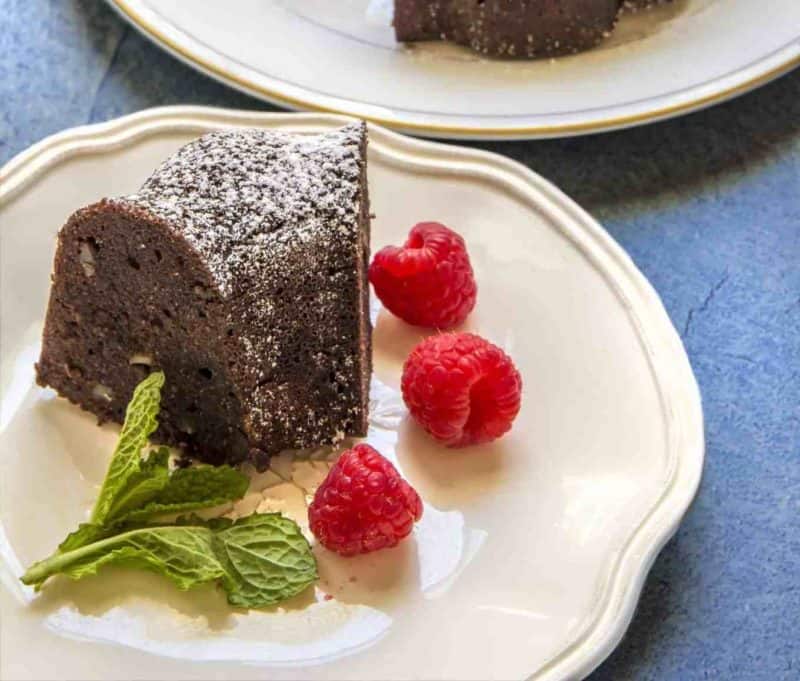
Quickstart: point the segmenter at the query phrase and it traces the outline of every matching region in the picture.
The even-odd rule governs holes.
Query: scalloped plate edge
[[[371,150],[414,167],[447,168],[488,179],[519,196],[548,215],[613,288],[631,316],[658,382],[670,428],[671,480],[619,554],[600,590],[595,609],[585,621],[579,635],[529,678],[541,681],[582,678],[599,665],[619,643],[633,616],[644,581],[661,548],[673,536],[695,496],[701,480],[704,456],[704,432],[700,392],[683,346],[657,294],[626,253],[594,219],[554,185],[521,164],[494,153],[409,138],[370,123]],[[76,155],[109,153],[150,135],[170,130],[205,132],[213,128],[246,126],[284,128],[297,132],[312,132],[347,122],[347,117],[325,114],[260,113],[193,106],[174,106],[146,110],[103,123],[72,128],[46,138],[10,160],[0,170],[0,209],[50,168]]]

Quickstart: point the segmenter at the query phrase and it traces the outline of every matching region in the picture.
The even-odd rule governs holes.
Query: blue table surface
[[[476,143],[518,160],[556,183],[602,222],[655,286],[684,341],[703,394],[706,425],[707,459],[700,493],[677,534],[656,560],[627,636],[608,660],[591,676],[592,681],[631,679],[765,679],[800,679],[800,70],[734,101],[672,121],[615,133],[556,141]],[[273,107],[231,90],[179,63],[131,29],[99,0],[0,0],[0,163],[49,134],[71,126],[100,121],[152,106],[187,103],[267,110]]]

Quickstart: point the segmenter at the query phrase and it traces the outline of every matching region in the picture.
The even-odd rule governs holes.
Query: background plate
[[[56,232],[72,209],[101,197],[133,191],[161,159],[198,134],[225,126],[248,125],[312,133],[344,122],[332,116],[255,114],[183,107],[148,111],[105,124],[67,131],[32,147],[0,171],[0,280],[2,371],[2,426],[0,463],[3,678],[23,678],[434,679],[574,679],[587,673],[611,651],[629,623],[644,577],[658,550],[676,529],[699,484],[704,454],[700,396],[680,341],[652,288],[597,223],[549,183],[516,163],[488,153],[408,139],[372,126],[369,177],[375,213],[373,248],[400,241],[413,221],[437,218],[458,227],[469,243],[481,295],[468,326],[502,345],[516,360],[525,380],[524,407],[511,434],[495,445],[458,452],[441,451],[407,421],[397,391],[402,360],[421,335],[375,307],[375,374],[369,439],[394,460],[423,496],[427,509],[412,538],[396,549],[348,561],[316,548],[323,578],[316,592],[273,611],[232,612],[214,590],[179,593],[158,577],[122,571],[75,584],[56,580],[38,597],[17,582],[22,566],[44,555],[88,512],[104,469],[114,432],[32,383]],[[267,504],[303,519],[304,496],[324,473],[324,462],[279,458],[273,468],[279,478],[258,477],[247,503]]]
[[[231,86],[289,108],[333,111],[362,117],[409,132],[444,137],[501,138],[551,137],[603,131],[662,119],[716,103],[764,83],[800,63],[800,4],[795,0],[771,0],[766,4],[749,0],[677,0],[653,11],[624,16],[611,39],[594,51],[556,60],[516,61],[484,60],[462,48],[436,43],[399,46],[390,27],[392,0],[238,0],[234,4],[205,0],[110,0],[113,5],[145,34],[178,57]]]

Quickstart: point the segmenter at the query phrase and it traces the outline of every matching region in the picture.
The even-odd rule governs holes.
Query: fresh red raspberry
[[[520,408],[522,383],[521,377],[511,359],[498,347],[476,335],[467,333],[447,333],[429,337],[416,346],[405,362],[402,378],[402,394],[411,414],[433,437],[450,447],[460,447],[493,441],[508,431]]]
[[[400,247],[388,246],[380,250],[375,256],[369,270],[369,278],[378,297],[389,311],[410,324],[432,328],[449,329],[463,322],[475,306],[477,288],[465,243],[461,236],[440,223],[424,222],[413,227],[405,244]]]
[[[411,532],[414,523],[422,517],[423,507],[419,495],[401,476],[390,462],[369,445],[359,444],[341,455],[317,491],[309,509],[310,529],[323,546],[344,556],[350,556],[394,546]]]

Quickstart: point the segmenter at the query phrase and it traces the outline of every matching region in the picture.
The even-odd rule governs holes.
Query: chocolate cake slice
[[[467,46],[484,55],[496,57],[524,58],[547,57],[577,52],[596,46],[613,28],[623,0],[395,0],[394,28],[398,41],[447,40]]]
[[[184,447],[189,455],[212,463],[252,461],[261,468],[272,454],[288,448],[305,448],[366,434],[371,358],[368,306],[369,208],[366,171],[366,126],[360,123],[313,137],[254,129],[214,132],[189,143],[162,164],[135,195],[104,200],[75,212],[60,231],[37,380],[103,420],[121,421],[135,385],[151,370],[162,369],[167,377],[156,441]]]

